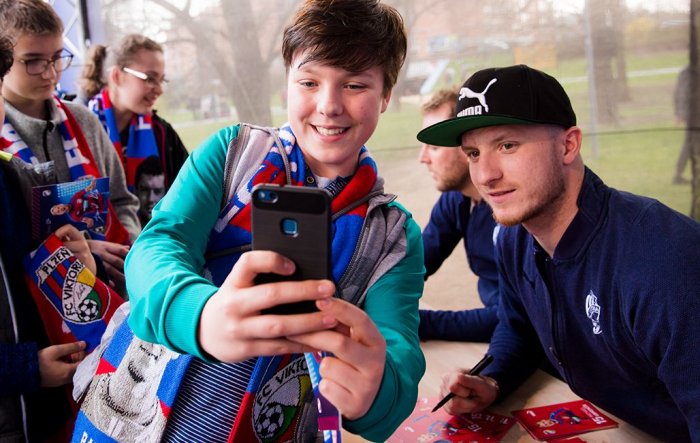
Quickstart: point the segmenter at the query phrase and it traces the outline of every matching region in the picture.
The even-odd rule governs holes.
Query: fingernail
[[[318,289],[318,293],[322,295],[332,295],[334,290],[334,285],[328,281],[324,281],[319,284]]]
[[[324,316],[322,320],[323,324],[327,326],[332,327],[336,325],[337,323],[337,321],[335,317],[331,316]]]
[[[325,298],[327,299],[321,299],[317,300],[317,307],[320,309],[327,308],[331,303],[331,299],[329,298]]]
[[[294,272],[294,264],[291,260],[285,259],[284,262],[284,271],[290,274]]]

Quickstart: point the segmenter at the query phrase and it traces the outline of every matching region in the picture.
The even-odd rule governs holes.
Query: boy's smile
[[[378,65],[360,72],[350,72],[343,69],[326,65],[314,61],[306,62],[306,53],[302,52],[294,57],[288,73],[288,119],[294,133],[308,163],[317,175],[334,179],[338,176],[347,176],[353,173],[357,164],[359,151],[375,130],[380,114],[386,110],[391,94],[384,95],[383,90],[384,83],[382,70]]]

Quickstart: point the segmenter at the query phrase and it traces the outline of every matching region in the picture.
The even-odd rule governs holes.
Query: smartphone
[[[296,266],[295,273],[288,277],[272,273],[257,275],[256,284],[290,280],[331,279],[331,199],[329,193],[323,189],[289,185],[285,186],[266,184],[259,184],[252,189],[252,250],[269,250],[277,252],[292,260]],[[266,314],[297,314],[317,311],[314,301],[304,301],[276,306],[262,311]]]

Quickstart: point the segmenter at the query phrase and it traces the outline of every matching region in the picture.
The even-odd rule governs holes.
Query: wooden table
[[[419,384],[419,397],[437,396],[439,392],[442,376],[456,367],[468,368],[472,366],[483,356],[487,349],[487,344],[460,342],[431,341],[422,343],[422,348],[426,358],[426,372]],[[580,398],[572,392],[564,382],[542,371],[538,371],[504,401],[489,410],[506,415],[510,415],[510,411],[531,407],[576,400]],[[647,443],[660,441],[609,413],[603,411],[620,423],[618,428],[582,434],[579,438],[591,443],[611,442],[616,443]],[[516,423],[510,430],[503,441],[508,442],[535,442],[520,425]],[[366,440],[354,435],[343,432],[343,442],[362,442]]]

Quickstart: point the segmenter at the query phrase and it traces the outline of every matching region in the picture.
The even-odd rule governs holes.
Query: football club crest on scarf
[[[229,438],[229,443],[236,441],[280,442],[297,441],[301,438],[299,425],[300,413],[309,395],[313,395],[304,356],[296,354],[292,355],[259,358],[242,402],[238,417]]]
[[[109,135],[110,139],[122,161],[126,173],[127,185],[130,191],[134,193],[136,172],[139,165],[147,158],[153,156],[160,157],[152,125],[152,116],[136,114],[132,117],[129,127],[129,136],[126,148],[122,146],[113,106],[110,100],[108,87],[104,89],[89,101],[88,106],[99,118]]]
[[[123,301],[120,296],[99,279],[65,247],[62,241],[52,233],[42,245],[25,259],[26,278],[51,344],[71,343],[81,339],[87,343],[86,351],[90,352],[97,346],[104,331],[115,310]]]

